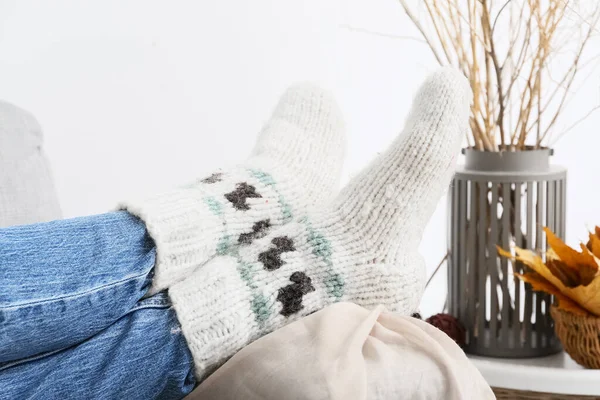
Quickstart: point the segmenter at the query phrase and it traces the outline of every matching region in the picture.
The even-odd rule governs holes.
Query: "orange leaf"
[[[558,297],[562,295],[559,289],[547,280],[541,275],[535,272],[531,272],[523,274],[515,273],[518,278],[523,281],[530,284],[532,288],[531,290],[544,292]]]
[[[541,291],[555,296],[558,302],[558,307],[570,312],[581,315],[590,315],[590,313],[584,309],[575,302],[566,296],[555,286],[548,281],[540,274],[533,272],[534,273],[519,274],[515,274],[518,278],[527,283],[529,283],[534,291]]]
[[[593,314],[584,309],[575,302],[569,298],[564,295],[560,297],[556,296],[558,303],[558,308],[559,308],[572,313],[584,316],[589,316]]]
[[[596,227],[595,235],[594,233],[589,233],[589,240],[587,244],[587,248],[591,251],[594,256],[600,258],[600,238],[598,235],[600,232],[600,228]]]
[[[585,246],[581,245],[583,253],[578,252],[567,245],[552,232],[549,228],[545,227],[544,230],[547,236],[548,244],[560,259],[568,267],[577,271],[578,271],[580,278],[580,284],[585,286],[588,285],[598,272],[598,266],[593,255],[589,252]]]
[[[564,262],[559,259],[553,259],[548,256],[546,263],[547,267],[553,275],[559,279],[566,287],[575,287],[580,285],[581,280],[578,271],[572,269],[567,266]]]
[[[525,250],[518,247],[515,248],[516,256],[514,256],[509,252],[497,247],[499,255],[520,261],[539,274],[552,284],[561,290],[565,287],[559,278],[555,277],[545,264],[539,255],[530,250]]]
[[[515,248],[516,256],[498,247],[498,253],[502,256],[517,260],[522,262],[536,272],[558,290],[563,296],[555,296],[560,300],[562,297],[565,307],[569,306],[569,299],[585,310],[592,314],[600,317],[600,278],[596,278],[591,281],[589,285],[570,288],[565,286],[551,271],[544,263],[539,255],[530,250],[525,250],[517,247]],[[556,259],[552,252],[549,251],[550,259]],[[541,286],[551,290],[547,286]]]
[[[593,260],[593,266],[587,265],[584,267],[579,265],[579,269],[581,280],[581,285],[585,286],[589,285],[596,276],[600,273],[598,269],[598,264],[595,257],[582,242],[580,246],[584,255],[587,256]]]
[[[547,236],[547,240],[549,245],[559,258],[566,263],[566,265],[576,270],[576,266],[580,263],[581,254],[567,245],[559,238],[548,228],[544,226],[544,230]]]

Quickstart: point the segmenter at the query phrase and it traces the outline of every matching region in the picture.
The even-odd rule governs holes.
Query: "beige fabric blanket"
[[[318,400],[409,399],[482,400],[495,398],[490,388],[459,347],[447,336],[436,328],[422,321],[386,312],[382,306],[370,311],[351,303],[338,303],[280,329],[244,348],[199,386],[187,399],[252,400]]]

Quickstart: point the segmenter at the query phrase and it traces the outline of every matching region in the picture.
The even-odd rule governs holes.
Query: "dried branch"
[[[597,111],[600,110],[600,105],[598,105],[594,107],[587,113],[566,129],[560,133],[557,137],[551,144],[552,145],[561,139],[565,134],[569,132],[577,126],[582,122],[589,118],[589,117]]]
[[[493,4],[493,0],[419,0],[426,8],[426,17],[421,21],[408,5],[409,0],[399,0],[405,12],[416,27],[440,64],[448,63],[459,68],[469,80],[473,95],[470,120],[472,144],[475,148],[486,151],[525,150],[529,144],[542,146],[549,141],[549,135],[573,96],[572,88],[586,62],[584,55],[589,48],[588,44],[600,21],[600,3],[589,13],[578,13],[573,3],[566,0],[501,0],[501,4]],[[560,65],[560,73],[555,73],[553,65]],[[509,34],[502,36],[496,33],[501,29]]]
[[[440,65],[444,65],[442,59],[432,41],[429,36],[423,28],[414,14],[408,6],[405,0],[399,0],[404,9],[405,12],[410,19],[420,32],[424,39],[427,43],[434,55],[436,59]]]
[[[421,38],[409,36],[397,35],[388,33],[380,32],[358,27],[353,26],[345,24],[341,24],[343,25],[339,25],[339,28],[345,29],[351,32],[360,33],[392,39],[398,39],[415,41],[426,44],[427,42]]]
[[[440,31],[436,17],[433,12],[429,4],[429,1],[425,0],[424,3],[425,4],[436,32],[438,38],[447,60],[449,64],[452,64],[452,59],[449,53],[448,45],[446,41],[445,34]],[[442,18],[441,21],[445,21]]]
[[[500,16],[505,9],[512,1],[513,0],[507,0],[504,4],[500,9],[497,14],[492,25],[491,32],[492,30],[492,35],[495,31],[495,29]]]
[[[581,44],[577,53],[571,69],[572,72],[563,95],[561,99],[560,103],[551,120],[549,124],[545,129],[542,136],[535,145],[540,146],[542,140],[544,140],[548,133],[556,122],[562,110],[568,95],[570,89],[577,74],[578,70],[579,63],[582,55],[591,37],[594,30],[594,26],[597,24],[600,19],[600,12],[598,12],[593,24],[589,26],[587,33]]]
[[[481,0],[483,5],[482,22],[484,26],[484,30],[488,32],[489,46],[488,55],[491,59],[493,64],[496,76],[499,112],[495,123],[499,128],[501,139],[501,145],[503,149],[505,146],[504,115],[505,111],[505,104],[502,77],[502,68],[500,65],[495,48],[495,42],[493,36],[494,27],[490,27],[490,17],[486,5],[486,0]],[[503,6],[499,13],[504,9],[504,6]],[[495,20],[497,21],[499,14],[498,15]]]
[[[434,270],[432,274],[429,278],[425,285],[425,288],[427,288],[440,269],[448,258],[449,254],[449,252],[447,252]]]

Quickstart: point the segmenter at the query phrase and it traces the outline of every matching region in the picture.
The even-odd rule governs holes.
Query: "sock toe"
[[[397,252],[399,242],[416,246],[419,242],[425,226],[440,199],[450,182],[463,138],[468,128],[471,91],[466,78],[459,72],[450,68],[442,68],[428,77],[416,94],[404,130],[388,150],[379,157],[352,182],[346,188],[334,206],[344,215],[343,219],[353,221],[363,237],[386,254]]]
[[[323,134],[336,136],[343,130],[344,124],[341,111],[331,93],[311,83],[301,83],[292,86],[285,91],[280,100],[273,113],[273,119],[284,121],[314,135]],[[339,140],[344,138],[331,137],[334,140]]]
[[[345,128],[341,111],[331,94],[315,85],[303,83],[291,87],[284,93],[270,118],[259,135],[252,157],[272,160],[283,169],[291,172],[303,187],[309,190],[307,194],[315,203],[328,199],[337,188],[342,168],[346,145]]]
[[[468,121],[472,94],[468,81],[459,71],[449,67],[439,69],[429,76],[419,89],[415,96],[405,129],[405,133],[411,143],[431,144],[436,143],[441,147],[456,150],[456,143],[461,141],[467,127],[464,121]]]

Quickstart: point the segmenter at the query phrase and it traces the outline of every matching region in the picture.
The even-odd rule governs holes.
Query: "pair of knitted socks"
[[[305,86],[293,87],[286,92],[260,136],[251,157],[237,168],[217,171],[193,184],[143,201],[126,203],[122,207],[144,220],[157,248],[157,261],[152,292],[168,289],[185,337],[195,360],[196,376],[201,379],[250,342],[286,324],[338,301],[351,301],[368,308],[382,304],[392,311],[409,314],[417,308],[424,286],[425,267],[417,248],[426,224],[451,178],[463,135],[468,128],[470,88],[465,78],[452,69],[444,68],[430,76],[417,93],[404,130],[387,151],[376,159],[334,197],[344,155],[344,129],[340,112],[332,99],[318,88]]]

